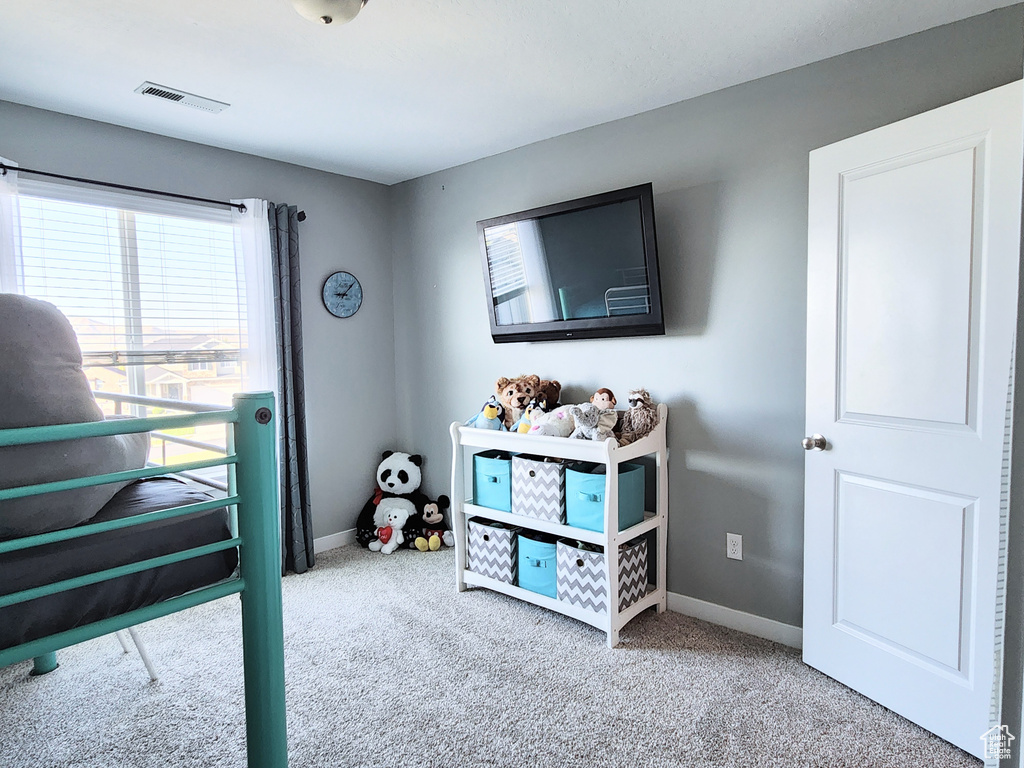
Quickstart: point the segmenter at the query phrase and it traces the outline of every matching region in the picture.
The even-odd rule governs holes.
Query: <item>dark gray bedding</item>
[[[0,609],[0,650],[152,604],[231,576],[237,564],[237,551],[232,549]],[[0,596],[57,581],[230,538],[227,509],[221,508],[183,518],[176,518],[0,555]],[[174,478],[160,477],[138,481],[122,489],[85,525],[211,499],[208,495]]]

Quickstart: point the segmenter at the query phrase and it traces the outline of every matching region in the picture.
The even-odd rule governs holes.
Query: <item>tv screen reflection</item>
[[[631,199],[603,205],[486,227],[484,237],[496,324],[502,326],[650,314],[651,310],[650,288],[644,249],[643,223],[639,199]]]

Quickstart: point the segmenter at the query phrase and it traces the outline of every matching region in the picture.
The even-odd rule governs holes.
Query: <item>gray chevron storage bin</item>
[[[556,549],[557,598],[561,601],[598,613],[606,613],[608,609],[608,589],[604,571],[605,555],[604,551],[589,551],[559,540]],[[645,595],[647,588],[647,539],[643,537],[619,546],[619,611],[623,610]]]
[[[517,560],[518,528],[505,526],[499,523],[474,518],[468,521],[467,568],[471,571],[513,585],[516,580]]]
[[[526,455],[517,455],[512,458],[511,480],[512,490],[512,513],[556,523],[565,523],[565,465],[561,462],[544,461],[538,457]]]

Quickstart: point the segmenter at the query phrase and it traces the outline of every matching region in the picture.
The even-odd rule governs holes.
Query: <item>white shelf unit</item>
[[[659,423],[654,431],[637,442],[620,448],[612,438],[601,442],[545,436],[536,436],[467,427],[457,422],[450,426],[453,453],[451,486],[452,524],[455,535],[457,591],[462,592],[471,586],[484,587],[569,616],[605,631],[609,648],[617,646],[621,628],[643,610],[653,607],[660,613],[667,609],[666,569],[668,505],[667,405],[658,404]],[[608,612],[597,613],[467,570],[468,519],[480,517],[518,527],[602,546],[605,553],[605,574],[608,587]],[[602,464],[606,465],[604,531],[597,532],[475,505],[471,496],[473,455],[484,450],[496,450]],[[618,465],[649,455],[655,456],[656,476],[656,510],[646,512],[644,521],[622,531],[618,531]],[[618,546],[650,531],[656,531],[656,572],[645,596],[622,611],[618,611]]]

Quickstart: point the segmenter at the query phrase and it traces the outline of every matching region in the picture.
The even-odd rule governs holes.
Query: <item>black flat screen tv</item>
[[[494,342],[538,341],[664,334],[653,204],[652,184],[644,184],[477,222],[486,284],[491,332]]]

